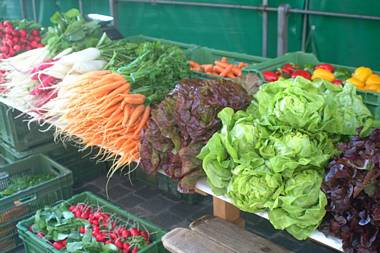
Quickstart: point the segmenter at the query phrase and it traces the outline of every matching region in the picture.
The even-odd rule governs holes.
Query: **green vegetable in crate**
[[[326,212],[325,207],[327,204],[327,200],[325,194],[320,189],[322,181],[322,173],[314,169],[305,169],[297,173],[291,178],[287,180],[284,186],[284,190],[278,200],[278,206],[269,212],[269,217],[270,221],[276,229],[285,229],[296,238],[300,240],[304,240],[318,227]]]
[[[186,62],[186,57],[183,51],[176,46],[166,44],[158,42],[146,42],[141,44],[140,44],[136,50],[136,58],[131,62],[119,68],[110,67],[110,69],[124,75],[125,77],[132,86],[132,93],[137,93],[145,95],[147,103],[155,103],[163,100],[171,89],[175,86],[176,82],[191,75]]]
[[[97,206],[93,206],[82,203],[69,206],[66,202],[52,208],[48,207],[37,211],[34,220],[34,224],[30,227],[30,231],[34,233],[39,237],[51,241],[53,247],[68,253],[97,252],[107,253],[118,252],[135,252],[147,246],[150,242],[150,236],[148,231],[139,228],[134,224],[120,220],[109,213],[103,212],[101,207]]]
[[[56,12],[51,16],[50,20],[53,25],[49,27],[47,32],[44,37],[42,41],[48,48],[51,56],[55,56],[58,52],[59,53],[68,48],[72,48],[75,52],[87,48],[96,46],[102,34],[99,25],[94,21],[87,22],[77,9],[71,9],[64,13]]]
[[[20,191],[47,181],[55,177],[51,175],[44,175],[40,174],[42,175],[24,176],[14,177],[11,179],[9,184],[4,190],[0,191],[0,199],[4,197],[9,196]]]

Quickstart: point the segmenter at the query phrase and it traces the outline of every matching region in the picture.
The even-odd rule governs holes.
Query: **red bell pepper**
[[[328,71],[332,73],[333,73],[335,69],[334,66],[333,66],[330,64],[319,64],[317,65],[316,65],[314,69],[323,69]]]
[[[273,82],[278,80],[278,77],[276,73],[271,71],[263,71],[262,73],[265,81],[268,82]]]
[[[295,70],[294,66],[292,64],[288,63],[286,64],[284,64],[281,69],[281,72],[287,76],[290,77]]]
[[[294,77],[300,76],[304,77],[306,79],[311,80],[311,75],[308,71],[302,70],[297,70],[293,72],[291,76],[291,78],[296,78]]]
[[[343,81],[338,79],[334,79],[336,80],[332,81],[332,83],[338,85],[342,85],[343,83]]]

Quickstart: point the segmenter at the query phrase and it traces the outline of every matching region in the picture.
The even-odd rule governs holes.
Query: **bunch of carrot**
[[[236,78],[241,76],[242,74],[242,70],[243,68],[248,66],[248,64],[243,62],[238,63],[240,64],[235,64],[229,63],[227,58],[223,57],[219,60],[215,60],[214,65],[212,64],[200,64],[194,61],[189,61],[190,69],[193,71],[202,72],[207,74],[221,76],[221,77]]]
[[[68,97],[64,110],[60,116],[60,122],[64,122],[59,133],[69,137],[71,140],[73,135],[78,137],[79,143],[85,147],[99,146],[100,150],[97,155],[103,160],[113,160],[114,163],[109,175],[112,176],[113,172],[127,164],[139,160],[140,133],[146,124],[150,114],[150,107],[144,105],[145,101],[145,96],[140,94],[134,94],[130,92],[131,87],[122,75],[106,70],[85,73],[79,79],[70,85],[69,93],[77,95]]]

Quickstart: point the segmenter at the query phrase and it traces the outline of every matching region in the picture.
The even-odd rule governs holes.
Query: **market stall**
[[[109,31],[109,25],[83,17],[79,10],[73,9],[56,13],[51,16],[51,26],[43,28],[33,22],[6,20],[0,23],[1,54],[0,69],[0,87],[3,123],[0,127],[3,146],[21,160],[0,168],[0,205],[1,228],[0,232],[11,234],[0,245],[0,251],[8,252],[20,244],[17,233],[30,253],[46,248],[51,252],[77,252],[94,250],[98,252],[158,252],[163,249],[160,240],[165,231],[91,194],[83,193],[72,198],[72,185],[91,177],[93,173],[81,174],[95,165],[90,165],[78,173],[70,161],[79,159],[66,151],[66,144],[77,150],[90,152],[95,160],[111,164],[105,176],[108,180],[121,171],[130,174],[137,170],[166,177],[180,193],[190,197],[196,194],[213,196],[213,215],[244,227],[239,211],[252,213],[269,220],[275,229],[286,231],[297,240],[311,239],[335,250],[347,252],[377,252],[380,246],[378,233],[380,214],[378,182],[380,163],[379,137],[380,77],[378,70],[362,66],[350,67],[320,62],[314,55],[297,52],[270,59],[144,36],[136,36],[113,40],[105,31]],[[36,160],[46,172],[32,168],[27,172],[11,173]],[[15,110],[18,114],[8,121],[8,112]],[[52,194],[52,183],[62,186]],[[59,147],[45,146],[54,139]],[[23,117],[22,124],[12,122],[17,117]],[[10,219],[12,214],[18,214],[17,219]],[[34,156],[38,152],[48,156]],[[31,181],[30,185],[19,180]]]

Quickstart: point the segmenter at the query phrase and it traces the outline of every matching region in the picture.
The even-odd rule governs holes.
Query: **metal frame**
[[[119,19],[117,9],[117,2],[128,2],[153,4],[172,5],[205,7],[231,9],[253,10],[262,12],[262,56],[267,57],[268,23],[268,12],[277,12],[278,17],[277,38],[277,53],[280,55],[287,52],[287,34],[288,28],[287,21],[288,15],[292,13],[297,14],[302,14],[303,18],[302,39],[301,50],[305,50],[306,45],[307,21],[309,15],[314,15],[331,17],[335,17],[355,19],[380,21],[380,16],[373,16],[344,13],[329,12],[310,10],[308,9],[309,0],[306,0],[305,9],[293,9],[288,5],[281,5],[277,8],[271,7],[268,6],[268,0],[262,0],[262,4],[258,6],[244,5],[197,2],[178,1],[168,0],[109,0],[109,5],[110,15],[114,17],[113,24],[117,28]],[[21,7],[21,16],[26,19],[26,7],[25,0],[19,0]],[[33,14],[33,18],[37,20],[36,0],[32,0]],[[80,10],[83,15],[83,0],[78,0]]]

